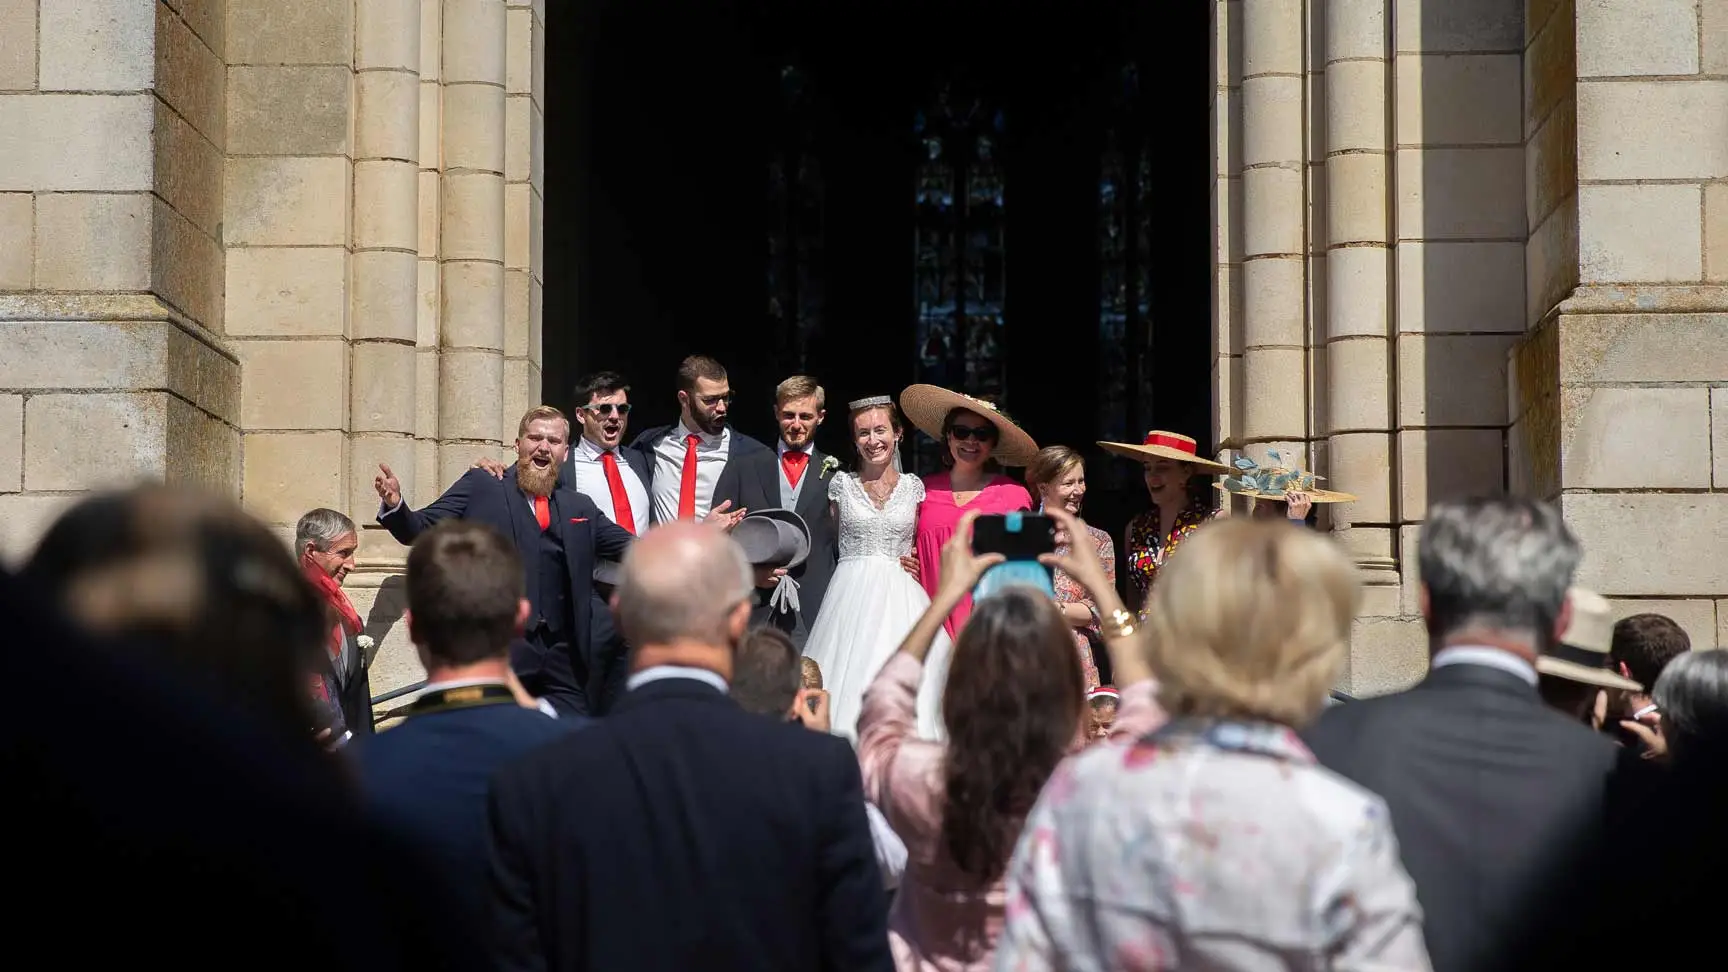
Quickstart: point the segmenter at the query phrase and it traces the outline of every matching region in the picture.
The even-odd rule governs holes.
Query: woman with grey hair
[[[1620,724],[1641,738],[1651,756],[1682,764],[1706,758],[1719,760],[1728,754],[1728,651],[1691,651],[1677,657],[1663,670],[1652,692],[1657,711],[1649,723],[1627,720]]]

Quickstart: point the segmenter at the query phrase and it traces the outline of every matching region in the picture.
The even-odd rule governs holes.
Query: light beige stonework
[[[1418,678],[1426,656],[1417,611],[1416,538],[1427,506],[1439,500],[1508,489],[1557,501],[1592,552],[1580,579],[1618,600],[1667,606],[1702,638],[1718,638],[1717,601],[1728,600],[1728,574],[1692,567],[1704,540],[1728,529],[1718,498],[1728,479],[1728,288],[1713,286],[1728,276],[1728,80],[1728,9],[1721,0],[1530,0],[1334,0],[1290,6],[1218,3],[1214,8],[1216,434],[1254,451],[1271,438],[1323,439],[1310,450],[1330,485],[1361,497],[1332,509],[1330,523],[1368,582],[1345,687],[1372,694]],[[1281,82],[1322,74],[1325,84],[1307,90],[1294,128]],[[1280,276],[1269,269],[1317,239],[1325,247]],[[1324,156],[1291,150],[1292,131]],[[1298,350],[1307,334],[1317,335],[1325,353]],[[1306,411],[1292,388],[1321,403]]]

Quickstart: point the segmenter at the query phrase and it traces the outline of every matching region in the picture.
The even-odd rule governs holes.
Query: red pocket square
[[[569,523],[583,523],[587,522],[587,518],[576,517],[574,518],[570,518]]]

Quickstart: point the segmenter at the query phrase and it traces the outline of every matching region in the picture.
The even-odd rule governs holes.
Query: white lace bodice
[[[910,554],[914,544],[918,506],[925,494],[923,483],[918,477],[902,473],[884,507],[878,510],[853,473],[837,473],[831,479],[828,492],[829,499],[836,505],[838,516],[838,551],[841,558],[872,556],[895,558]]]

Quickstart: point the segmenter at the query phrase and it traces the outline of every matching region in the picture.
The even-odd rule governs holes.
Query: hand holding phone
[[[987,597],[1005,587],[1018,584],[1032,586],[1048,596],[1054,597],[1053,572],[1041,559],[1056,549],[1056,523],[1044,514],[1016,513],[980,516],[974,527],[972,551],[977,554],[997,554],[1003,558],[1002,562],[986,571],[973,590],[974,600]]]

